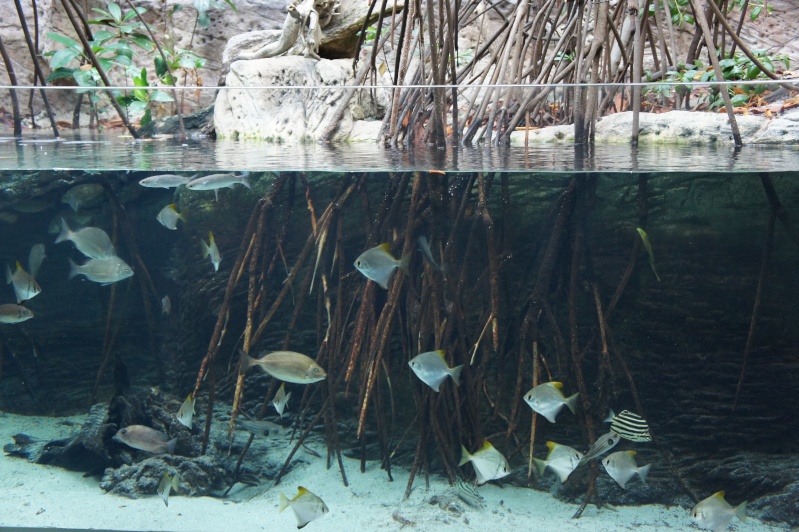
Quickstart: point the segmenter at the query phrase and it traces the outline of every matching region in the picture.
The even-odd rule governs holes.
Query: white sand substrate
[[[209,497],[192,498],[171,494],[168,508],[157,495],[134,499],[107,494],[98,487],[98,480],[55,467],[33,464],[19,458],[0,455],[0,527],[22,527],[121,530],[180,531],[296,531],[296,522],[292,511],[278,512],[278,491],[292,498],[300,484],[323,499],[329,508],[329,513],[307,525],[303,531],[348,532],[382,530],[456,531],[465,530],[500,532],[539,530],[613,532],[628,530],[650,531],[697,530],[686,509],[654,505],[597,509],[590,505],[579,520],[571,519],[578,506],[561,502],[546,494],[535,490],[489,484],[479,487],[477,492],[486,500],[484,509],[474,509],[455,499],[454,492],[443,477],[430,477],[430,487],[426,489],[424,476],[417,477],[410,499],[403,499],[409,472],[395,467],[393,471],[394,481],[390,482],[378,462],[367,462],[367,472],[360,473],[360,461],[343,458],[350,486],[344,487],[337,465],[327,471],[325,458],[316,458],[306,453],[302,462],[283,478],[280,485],[240,503]],[[0,412],[0,445],[13,442],[12,436],[20,432],[40,438],[56,439],[74,435],[82,422],[82,417],[56,418],[18,416]],[[783,530],[750,518],[745,525],[735,520],[728,530],[761,532]],[[435,495],[457,501],[464,512],[452,512],[428,501]]]

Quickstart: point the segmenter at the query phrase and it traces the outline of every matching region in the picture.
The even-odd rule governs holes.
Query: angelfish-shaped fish
[[[725,491],[720,491],[699,502],[691,512],[691,516],[700,528],[711,530],[715,532],[719,532],[726,529],[734,516],[744,523],[746,522],[746,501],[735,507],[729,504],[724,497]]]
[[[510,474],[510,469],[506,458],[497,450],[493,446],[490,442],[485,441],[482,447],[473,454],[469,453],[467,449],[462,445],[462,455],[459,465],[459,467],[471,461],[476,473],[477,484],[481,485],[489,481],[502,478]]]
[[[524,399],[533,410],[542,415],[551,423],[555,423],[557,415],[564,405],[568,406],[572,413],[576,412],[578,393],[566,398],[561,391],[563,384],[559,382],[548,382],[536,386],[525,394]]]
[[[420,354],[409,361],[409,365],[419,379],[432,388],[435,392],[439,392],[440,385],[445,380],[447,376],[451,377],[456,386],[459,385],[463,364],[452,368],[448,367],[446,360],[446,353],[442,350],[438,350]]]
[[[209,231],[209,243],[207,244],[203,241],[201,241],[203,256],[203,258],[209,257],[216,273],[218,271],[221,260],[221,256],[219,250],[215,241],[213,233]]]
[[[285,410],[288,406],[288,402],[291,396],[291,390],[286,394],[285,387],[285,383],[282,383],[280,387],[272,401],[272,403],[279,415],[281,419]]]
[[[410,256],[411,255],[407,255],[398,260],[390,253],[389,243],[384,243],[362,253],[355,261],[354,266],[367,278],[379,284],[382,288],[387,289],[389,280],[395,268],[399,268],[407,274]]]
[[[301,529],[310,522],[320,517],[329,512],[329,509],[323,500],[305,488],[300,486],[297,494],[293,499],[288,499],[283,493],[279,493],[279,512],[284,511],[287,507],[291,507],[297,520],[297,528]]]
[[[565,483],[569,476],[578,466],[583,456],[580,452],[568,446],[559,444],[548,440],[545,445],[550,449],[546,460],[542,460],[534,458],[538,470],[539,476],[543,476],[545,469],[548,467],[556,473],[562,483]]]
[[[612,453],[601,461],[610,476],[624,489],[627,483],[634,475],[638,474],[644,484],[648,474],[652,464],[638,467],[634,457],[637,453],[631,450]]]

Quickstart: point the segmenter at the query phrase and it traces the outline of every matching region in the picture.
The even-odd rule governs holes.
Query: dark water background
[[[799,464],[797,397],[799,390],[799,249],[792,223],[799,212],[799,156],[795,150],[746,149],[738,155],[721,148],[648,149],[602,148],[587,154],[561,148],[538,148],[528,151],[413,154],[381,151],[373,146],[296,148],[227,144],[8,142],[0,145],[0,212],[16,215],[14,223],[0,222],[0,263],[26,262],[31,245],[44,242],[48,252],[38,277],[43,292],[27,304],[37,317],[19,325],[0,325],[3,353],[0,372],[0,410],[53,416],[83,412],[89,406],[104,346],[112,337],[114,355],[123,359],[134,386],[160,388],[181,398],[192,388],[208,344],[250,213],[281,175],[291,182],[277,197],[267,234],[274,240],[285,229],[281,253],[264,285],[273,299],[311,233],[304,178],[318,217],[344,183],[359,181],[359,192],[341,208],[341,246],[347,270],[331,269],[332,254],[325,262],[332,292],[340,281],[352,295],[367,282],[351,265],[357,254],[382,241],[394,242],[397,255],[406,230],[414,181],[443,193],[415,215],[413,238],[421,234],[448,247],[448,277],[425,267],[415,245],[410,274],[399,303],[400,316],[385,359],[392,378],[394,441],[414,418],[422,391],[406,364],[409,356],[435,347],[431,331],[415,332],[414,321],[424,312],[423,279],[438,276],[442,314],[460,311],[462,325],[446,345],[458,363],[469,363],[467,349],[476,343],[490,308],[489,244],[476,183],[468,194],[465,187],[480,172],[490,185],[487,198],[499,267],[500,344],[495,352],[487,334],[478,353],[479,370],[467,371],[465,389],[479,381],[485,388],[473,390],[479,427],[452,431],[470,437],[504,433],[509,418],[517,427],[517,435],[492,439],[505,451],[527,447],[517,439],[529,434],[530,409],[516,398],[532,384],[530,348],[520,333],[548,252],[556,258],[552,280],[543,289],[555,321],[540,318],[540,348],[554,380],[563,380],[571,393],[576,389],[569,351],[569,282],[576,274],[577,299],[575,333],[595,417],[606,407],[635,410],[633,393],[617,357],[622,357],[634,377],[640,401],[654,433],[689,487],[708,494],[724,487],[732,500],[748,499],[769,518],[790,521],[799,517],[778,509],[777,502],[796,493]],[[149,271],[158,296],[170,295],[173,313],[162,316],[158,297],[142,297],[141,275],[111,202],[105,199],[90,209],[93,225],[112,233],[116,216],[118,254],[138,270],[133,278],[117,283],[113,318],[107,322],[112,287],[68,277],[68,258],[83,260],[71,243],[53,245],[52,220],[68,207],[59,200],[70,187],[83,182],[106,182],[124,207],[142,261]],[[222,189],[217,203],[212,192],[142,188],[139,179],[162,172],[205,173],[219,170],[249,170],[253,189]],[[231,403],[236,358],[245,319],[247,280],[234,290],[227,334],[221,348],[218,400]],[[777,217],[755,334],[737,409],[732,409],[760,276],[771,210],[764,183],[771,182],[784,211]],[[661,453],[651,444],[637,447],[640,463],[655,462],[650,484],[635,497],[617,492],[620,502],[671,501],[680,492]],[[293,328],[290,349],[316,356],[327,319],[317,277],[313,296]],[[606,310],[635,252],[636,263],[608,324],[613,374],[601,377],[594,285]],[[549,439],[585,448],[585,433],[574,416],[564,410],[554,426],[539,418],[536,452]],[[290,327],[291,311],[299,296],[302,275],[255,350],[279,350]],[[569,235],[548,251],[565,192],[578,186],[578,204],[563,228]],[[161,208],[174,201],[188,218],[175,232],[164,228],[154,219]],[[255,411],[270,383],[266,376],[250,376],[244,406]],[[223,259],[218,274],[199,250],[209,231],[213,231]],[[357,418],[357,381],[353,398],[344,400],[339,416],[353,431]],[[661,281],[656,280],[635,228],[646,226]],[[376,230],[373,225],[398,193],[396,222]],[[100,381],[98,401],[113,393],[110,368]],[[576,235],[586,244],[576,273],[571,270]],[[42,212],[18,212],[24,198],[45,202]],[[580,486],[556,487],[564,498],[580,498]],[[375,309],[385,304],[386,292],[376,288]],[[13,291],[6,286],[0,302],[13,302]],[[354,433],[348,433],[343,445],[358,446]],[[352,335],[357,306],[344,331]],[[517,453],[511,465],[527,462]],[[407,187],[393,187],[407,175]],[[148,323],[144,300],[153,313]]]

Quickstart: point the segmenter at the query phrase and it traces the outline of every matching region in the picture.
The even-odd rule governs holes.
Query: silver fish
[[[719,532],[726,529],[734,516],[744,523],[746,522],[746,501],[735,507],[729,504],[724,497],[725,491],[720,491],[701,501],[695,506],[691,512],[691,516],[700,528],[711,530],[715,532]]]
[[[640,442],[647,442],[652,441],[649,427],[645,419],[638,415],[629,411],[625,410],[617,415],[611,410],[608,417],[603,421],[611,423],[610,430],[618,434],[623,438],[631,441]]]
[[[258,366],[266,373],[282,381],[297,384],[308,384],[324,380],[328,374],[311,358],[299,353],[288,351],[279,351],[270,353],[258,359],[252,358],[240,350],[240,374],[244,373],[253,366]]]
[[[31,276],[35,278],[41,265],[43,261],[46,257],[44,244],[39,243],[32,246],[29,254],[28,263],[29,271]]]
[[[171,312],[171,301],[169,296],[165,295],[162,299],[161,301],[162,309],[162,315],[169,315]]]
[[[545,469],[548,467],[556,473],[562,483],[565,483],[572,472],[578,467],[583,456],[583,454],[569,446],[559,444],[555,442],[549,441],[545,443],[549,449],[549,452],[546,460],[542,460],[534,458],[538,470],[539,476],[543,476]]]
[[[282,383],[280,387],[272,401],[273,405],[277,411],[282,420],[283,413],[288,406],[288,402],[291,396],[291,390],[287,394],[285,390],[285,383]]]
[[[579,465],[583,465],[592,459],[603,454],[615,446],[620,441],[621,437],[618,433],[610,432],[598,438],[589,450],[580,461]]]
[[[367,278],[378,283],[382,288],[387,289],[389,280],[395,268],[399,268],[407,274],[410,256],[407,255],[398,260],[390,253],[389,243],[384,243],[362,253],[355,261],[354,266]]]
[[[248,189],[252,189],[248,179],[249,172],[244,172],[240,175],[230,173],[224,174],[213,174],[193,179],[186,184],[186,188],[190,190],[196,190],[201,191],[214,190],[217,202],[218,200],[218,190],[221,188],[232,188],[235,184],[240,184],[244,186]]]
[[[197,175],[186,177],[174,174],[162,174],[148,177],[139,181],[139,185],[150,188],[165,188],[165,189],[178,187],[186,184]]]
[[[437,263],[433,257],[432,252],[427,239],[425,236],[419,236],[417,240],[418,247],[423,256],[431,265],[435,269],[442,272],[446,271],[445,266]]]
[[[24,270],[18,261],[16,264],[16,270],[12,273],[10,268],[6,264],[6,280],[7,284],[12,284],[17,298],[17,303],[21,303],[34,297],[41,292],[41,288],[34,278]]]
[[[23,322],[34,317],[33,312],[23,306],[14,304],[0,304],[0,323],[9,324],[14,324]]]
[[[183,214],[177,212],[176,205],[172,203],[161,209],[156,218],[159,223],[168,229],[172,230],[176,230],[178,220],[182,220],[185,224],[185,218]]]
[[[106,232],[99,228],[93,227],[86,227],[73,232],[70,228],[65,219],[62,218],[62,223],[61,230],[54,243],[60,243],[68,240],[73,242],[76,248],[88,258],[103,259],[114,257],[116,253],[114,246]]]
[[[561,391],[563,384],[559,382],[548,382],[536,386],[525,394],[524,399],[532,409],[542,415],[551,423],[555,423],[557,415],[565,404],[575,414],[579,392],[567,398],[566,398]]]
[[[459,465],[459,467],[471,461],[476,473],[477,484],[481,485],[489,481],[502,478],[510,474],[510,469],[506,459],[490,442],[485,441],[482,447],[473,454],[469,453],[467,449],[462,445],[462,455]]]
[[[278,433],[284,431],[283,427],[275,423],[265,420],[256,420],[242,419],[241,417],[237,417],[235,421],[236,425],[248,432],[258,435],[262,434],[264,435],[268,435],[273,432]]]
[[[90,211],[75,212],[70,209],[64,209],[60,211],[53,217],[48,225],[47,231],[49,234],[58,235],[61,231],[63,224],[62,219],[67,220],[67,221],[71,227],[82,227],[87,225],[92,222],[96,215]]]
[[[102,185],[96,184],[82,184],[71,188],[62,196],[61,201],[69,205],[76,212],[82,208],[93,206],[102,202],[103,189]]]
[[[184,401],[178,411],[176,417],[179,422],[190,429],[192,428],[192,422],[193,416],[195,412],[195,401],[191,393],[190,393]]]
[[[167,435],[161,432],[149,427],[141,425],[131,425],[121,429],[114,435],[113,439],[136,449],[142,450],[158,454],[162,454],[166,453],[173,454],[177,442],[177,438],[169,440]]]
[[[168,508],[168,500],[170,491],[174,489],[177,494],[179,485],[179,473],[175,473],[171,478],[168,473],[165,473],[157,488],[157,492]]]
[[[113,257],[104,259],[91,259],[82,265],[78,265],[69,258],[70,270],[68,279],[71,279],[78,275],[84,275],[88,280],[106,285],[131,277],[134,273],[128,264],[118,257]]]
[[[602,463],[610,476],[624,489],[628,481],[636,474],[638,474],[642,482],[646,483],[647,476],[651,467],[651,463],[639,468],[634,457],[637,453],[631,450],[615,452],[602,459]]]
[[[209,231],[209,243],[207,244],[203,241],[201,241],[202,250],[203,254],[203,258],[210,256],[210,259],[214,268],[215,272],[217,272],[219,268],[221,261],[221,257],[212,232]]]
[[[51,202],[39,199],[19,199],[14,201],[14,203],[10,206],[17,212],[30,214],[42,212],[52,207]]]
[[[279,512],[284,511],[287,507],[291,507],[295,515],[297,522],[297,528],[301,529],[310,522],[320,517],[329,512],[329,509],[323,500],[305,488],[300,486],[297,494],[292,499],[288,499],[283,493],[279,493]]]
[[[463,364],[452,368],[448,367],[446,360],[446,353],[442,350],[421,353],[409,361],[409,365],[419,379],[432,388],[435,392],[439,392],[440,385],[449,375],[457,387],[459,385]]]

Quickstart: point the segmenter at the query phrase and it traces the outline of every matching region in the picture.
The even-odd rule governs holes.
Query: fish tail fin
[[[565,403],[568,408],[570,409],[573,414],[576,414],[577,402],[577,400],[579,396],[579,392],[565,399]]]
[[[410,253],[400,258],[400,260],[398,266],[406,275],[409,275]]]
[[[638,468],[638,473],[642,483],[646,483],[646,480],[648,476],[649,472],[651,468],[651,464],[649,464]]]
[[[165,447],[168,454],[174,454],[174,452],[178,439],[177,437],[170,440],[165,443]]]
[[[459,386],[462,372],[463,368],[463,364],[455,367],[451,368],[450,373],[450,375],[456,386]]]
[[[240,181],[242,185],[249,189],[251,189],[252,188],[248,178],[249,174],[249,172],[245,171],[240,175],[241,181]]]
[[[533,458],[534,461],[536,465],[539,476],[539,477],[543,476],[547,463],[543,460],[537,458]]]
[[[252,361],[253,359],[242,350],[240,350],[240,363],[239,374],[243,374],[247,372],[252,365]]]
[[[60,231],[56,238],[55,243],[63,242],[69,240],[72,234],[72,232],[67,223],[65,219],[62,216],[61,221],[61,226]]]
[[[603,422],[608,423],[612,422],[615,415],[614,411],[611,409],[609,409],[609,413],[607,417],[603,420]]]
[[[735,514],[742,523],[746,523],[747,518],[746,513],[747,501],[744,501],[739,505],[735,507]]]
[[[209,256],[211,252],[210,247],[210,246],[203,241],[201,239],[201,245],[202,257],[205,258]]]
[[[177,493],[178,492],[180,476],[178,472],[176,472],[173,477],[172,477],[170,482],[173,490]]]
[[[465,447],[466,446],[461,445],[462,455],[458,465],[462,466],[467,463],[471,460],[472,456]]]
[[[70,270],[69,269],[68,279],[72,279],[73,278],[80,273],[79,266],[70,258],[68,258]]]
[[[281,512],[285,510],[289,505],[290,501],[282,492],[279,492],[279,512]]]

